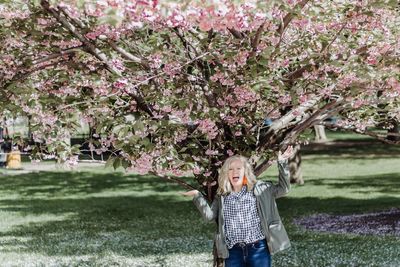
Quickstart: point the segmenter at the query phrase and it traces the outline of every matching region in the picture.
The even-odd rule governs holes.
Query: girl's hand
[[[283,153],[280,151],[279,150],[278,157],[278,161],[283,161],[288,159],[292,157],[294,153],[293,148],[293,146],[288,146],[285,152]]]
[[[182,195],[187,196],[193,197],[194,196],[198,194],[200,192],[197,190],[192,190],[185,192],[181,193]]]

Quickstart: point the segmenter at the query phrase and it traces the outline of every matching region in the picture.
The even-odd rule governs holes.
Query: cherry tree
[[[392,130],[400,119],[399,95],[400,91],[399,74],[400,22],[397,1],[385,0],[310,1],[306,0],[264,1],[168,1],[146,0],[131,1],[119,0],[85,1],[24,1],[20,0],[0,4],[0,59],[1,115],[14,114],[29,116],[34,140],[46,146],[32,147],[32,153],[43,158],[43,153],[75,163],[80,147],[67,145],[66,141],[82,123],[90,124],[92,136],[88,141],[91,151],[112,153],[108,163],[116,167],[122,166],[142,174],[151,173],[190,187],[178,177],[191,172],[199,183],[208,185],[205,194],[212,198],[214,193],[211,186],[217,177],[219,167],[228,156],[239,153],[250,158],[258,176],[270,166],[276,151],[296,142],[305,130],[335,115],[341,118],[333,127],[372,134],[381,139],[385,138],[367,130],[374,126]]]

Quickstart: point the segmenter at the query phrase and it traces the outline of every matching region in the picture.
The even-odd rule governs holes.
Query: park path
[[[61,171],[78,170],[84,168],[93,168],[104,167],[106,164],[98,161],[94,162],[87,161],[83,161],[78,163],[78,165],[73,167],[66,166],[62,164],[58,164],[54,162],[37,162],[39,163],[31,162],[21,162],[22,168],[20,169],[8,169],[4,168],[0,169],[0,174],[9,175],[15,175],[34,172],[49,171]]]

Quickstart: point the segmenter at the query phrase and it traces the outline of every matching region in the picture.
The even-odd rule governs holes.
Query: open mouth
[[[239,181],[239,176],[235,176],[232,178],[233,182],[235,182]]]

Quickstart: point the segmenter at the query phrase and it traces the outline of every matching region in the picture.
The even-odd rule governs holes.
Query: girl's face
[[[228,171],[228,177],[230,182],[232,186],[236,192],[241,190],[243,182],[244,172],[244,167],[243,163],[239,160],[236,160],[231,163],[229,168]]]

